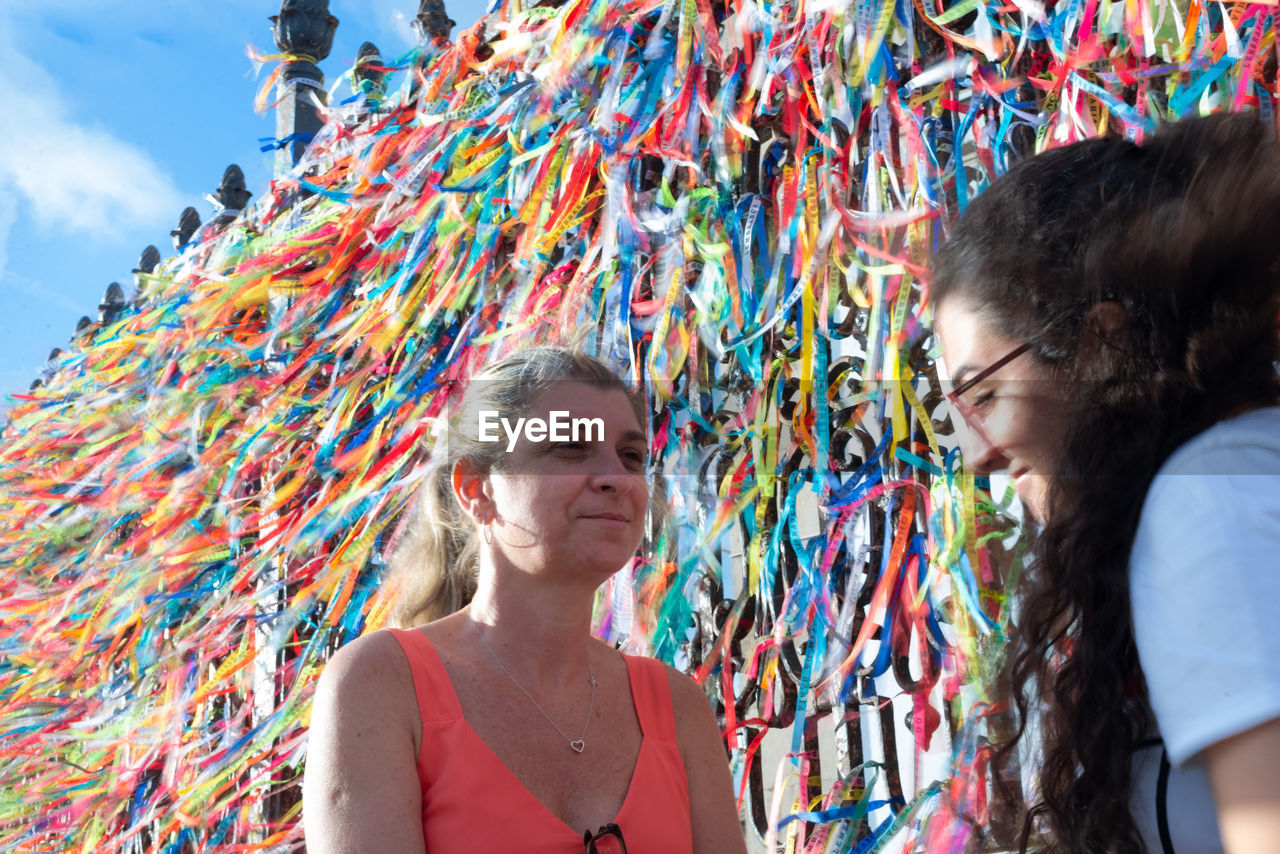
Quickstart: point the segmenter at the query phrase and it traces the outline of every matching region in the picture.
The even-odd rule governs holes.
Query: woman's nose
[[[602,454],[595,472],[592,476],[595,487],[605,491],[619,491],[625,488],[630,482],[630,478],[634,477],[634,473],[627,468],[626,464],[619,455],[610,453]]]
[[[985,475],[1008,468],[1009,460],[1002,447],[990,437],[981,424],[966,424],[960,430],[960,450],[966,468],[975,475]]]

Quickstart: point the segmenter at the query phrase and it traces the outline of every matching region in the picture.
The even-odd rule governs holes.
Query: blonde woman
[[[656,661],[622,655],[589,632],[595,589],[634,556],[643,534],[650,498],[645,475],[648,445],[643,402],[611,371],[593,358],[543,347],[512,356],[474,378],[442,447],[410,530],[393,558],[397,573],[415,580],[401,600],[401,622],[414,628],[374,632],[341,649],[325,669],[315,700],[304,791],[304,819],[309,852],[519,852],[663,854],[745,852],[723,744],[709,700],[692,680]]]

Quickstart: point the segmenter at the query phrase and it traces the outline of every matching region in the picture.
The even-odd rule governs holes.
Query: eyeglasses
[[[588,830],[584,835],[584,842],[586,846],[586,854],[627,854],[627,848],[620,828],[617,824],[611,823],[602,827],[593,834]]]
[[[967,420],[973,421],[975,413],[974,408],[963,401],[964,394],[979,383],[986,379],[995,372],[1032,348],[1032,342],[1025,342],[1004,356],[964,381],[954,389],[946,394],[947,399],[954,405]]]

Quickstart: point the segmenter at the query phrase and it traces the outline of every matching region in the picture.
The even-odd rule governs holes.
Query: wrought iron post
[[[276,115],[276,135],[279,140],[290,140],[277,152],[274,171],[277,177],[288,173],[301,157],[311,139],[323,124],[315,107],[325,103],[324,77],[317,65],[330,53],[338,19],[329,13],[327,0],[283,0],[280,13],[270,18],[276,43],[280,50],[291,57],[286,63],[279,82]]]
[[[353,86],[357,94],[363,93],[371,109],[382,101],[385,94],[385,79],[388,73],[381,69],[383,61],[378,48],[371,42],[366,41],[362,45],[357,55]]]
[[[135,277],[135,287],[138,287],[137,278],[142,275],[151,275],[162,260],[158,249],[153,245],[149,245],[141,252],[138,262],[138,266],[131,271]]]
[[[142,252],[137,263],[137,267],[132,270],[134,286],[134,294],[133,301],[136,306],[142,306],[146,303],[149,279],[161,262],[161,257],[158,249],[153,245],[148,245]]]
[[[439,45],[448,41],[449,35],[456,22],[449,18],[443,0],[420,0],[419,11],[413,23],[413,27],[421,43]]]
[[[122,287],[118,282],[111,282],[105,291],[103,299],[99,306],[99,322],[104,326],[112,324],[121,316],[127,305]]]
[[[181,252],[201,225],[201,220],[196,210],[189,206],[181,212],[177,229],[170,232],[173,242],[175,251]]]
[[[219,210],[215,215],[215,221],[225,225],[239,215],[253,194],[247,190],[244,174],[238,164],[230,164],[224,171],[219,187],[213,194],[206,197],[218,206]]]

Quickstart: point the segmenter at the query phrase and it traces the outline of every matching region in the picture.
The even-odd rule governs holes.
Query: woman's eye
[[[978,390],[973,397],[972,404],[973,408],[978,409],[982,409],[987,408],[990,404],[994,402],[996,395],[991,389]]]
[[[645,452],[637,449],[629,449],[621,452],[620,455],[626,465],[639,470],[643,470],[647,463],[647,456]]]

